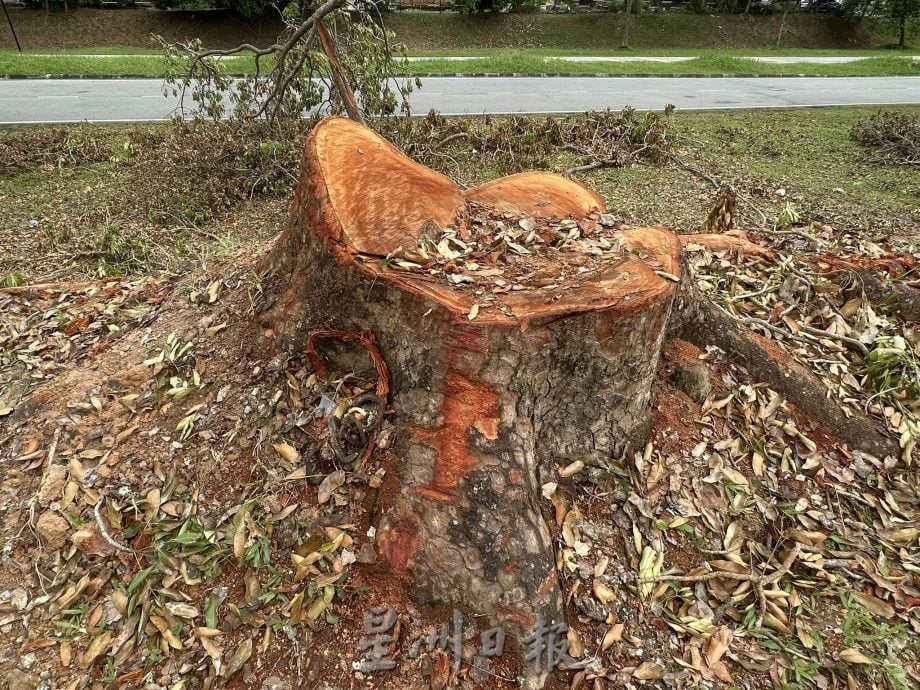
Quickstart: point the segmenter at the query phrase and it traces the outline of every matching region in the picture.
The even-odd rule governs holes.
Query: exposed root
[[[838,401],[830,397],[824,384],[808,369],[769,341],[747,331],[741,321],[719,307],[697,289],[688,279],[682,285],[682,297],[678,309],[682,311],[680,336],[700,347],[717,346],[742,365],[754,379],[769,385],[802,412],[810,416],[852,447],[879,457],[900,455],[900,449],[896,439],[882,431],[879,424],[860,411],[844,409]]]
[[[693,243],[701,245],[713,251],[735,251],[743,255],[753,255],[762,257],[772,261],[775,257],[771,250],[752,242],[744,235],[697,233],[679,235],[682,245]]]
[[[888,304],[903,320],[916,323],[920,322],[920,290],[903,284],[885,281],[867,268],[854,267],[850,269],[841,270],[827,276],[832,281],[847,290],[862,292],[868,300],[876,304],[883,303]]]

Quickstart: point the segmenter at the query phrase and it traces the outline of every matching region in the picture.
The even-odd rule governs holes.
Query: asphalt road
[[[423,88],[412,93],[412,111],[423,114],[433,108],[446,115],[522,113],[561,113],[631,106],[641,110],[662,109],[669,103],[680,109],[717,109],[855,105],[920,104],[920,77],[773,78],[665,77],[656,78],[548,77],[433,77],[423,79]],[[159,79],[79,80],[15,80],[0,81],[0,124],[57,123],[85,121],[108,122],[147,121],[166,119],[175,111],[177,100],[163,96]]]

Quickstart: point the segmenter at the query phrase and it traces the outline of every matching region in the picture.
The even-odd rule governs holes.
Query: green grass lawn
[[[672,63],[650,62],[600,62],[582,63],[561,60],[532,51],[508,51],[502,54],[481,59],[460,61],[426,60],[411,63],[408,68],[412,73],[452,74],[457,73],[582,74],[674,74],[751,76],[756,75],[785,76],[805,75],[812,76],[875,76],[920,75],[920,62],[904,57],[874,57],[852,63],[836,64],[777,64],[763,63],[738,57],[710,54],[686,61]]]
[[[852,63],[838,64],[768,64],[745,59],[739,54],[709,52],[689,61],[674,63],[642,62],[605,62],[579,63],[555,59],[561,52],[504,49],[475,60],[455,61],[440,60],[436,57],[406,64],[400,69],[403,74],[474,74],[478,73],[525,74],[647,74],[748,75],[871,76],[920,75],[920,61],[913,61],[910,57],[876,56]],[[52,75],[114,77],[160,77],[165,73],[163,57],[150,54],[101,54],[97,57],[62,52],[58,54],[0,52],[0,74],[19,77]],[[245,74],[253,72],[254,64],[251,56],[228,57],[224,63],[230,74]]]

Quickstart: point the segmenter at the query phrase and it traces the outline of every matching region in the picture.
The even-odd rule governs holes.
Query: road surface
[[[562,113],[630,106],[644,110],[662,109],[669,103],[680,109],[721,109],[853,105],[920,104],[920,77],[735,78],[531,77],[431,77],[423,79],[423,88],[412,93],[412,112],[423,113],[435,109],[446,115],[525,113]],[[177,99],[163,96],[159,79],[59,80],[14,80],[0,81],[0,124],[59,123],[86,121],[105,122],[153,121],[168,118],[176,111]]]

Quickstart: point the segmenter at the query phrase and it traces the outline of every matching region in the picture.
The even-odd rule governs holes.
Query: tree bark
[[[446,227],[469,200],[523,215],[583,216],[591,209],[605,210],[596,194],[565,178],[544,173],[517,174],[462,193],[452,181],[413,162],[373,132],[341,118],[329,118],[315,128],[306,145],[301,179],[288,225],[264,265],[272,271],[276,300],[261,317],[270,337],[294,349],[302,349],[309,331],[326,328],[372,331],[392,374],[390,403],[396,417],[399,490],[383,508],[378,529],[379,551],[420,602],[463,606],[522,632],[531,626],[538,613],[558,622],[564,616],[551,535],[541,509],[540,486],[557,477],[553,466],[617,456],[644,443],[651,425],[652,387],[677,283],[660,275],[680,273],[680,245],[675,235],[663,229],[633,229],[623,233],[632,254],[556,299],[540,287],[502,296],[507,314],[494,309],[468,320],[474,296],[385,266],[381,260],[399,247],[415,246],[420,228],[429,220]]]
[[[789,9],[788,0],[786,0],[780,26],[778,32],[776,43],[776,48],[780,48],[781,42],[785,28],[787,17]]]
[[[325,26],[320,19],[317,24],[317,32],[324,52],[329,62],[331,77],[342,99],[349,117],[359,123],[364,124],[363,115],[343,69],[337,55],[334,43]]]
[[[625,21],[619,48],[623,49],[627,48],[629,44],[630,32],[633,14],[632,7],[633,9],[633,0],[626,0],[625,15]]]

